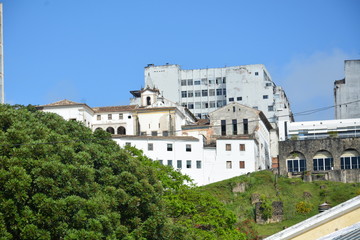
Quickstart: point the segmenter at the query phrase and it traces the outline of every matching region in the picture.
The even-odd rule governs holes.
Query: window
[[[226,83],[226,77],[223,77],[222,82],[225,83]]]
[[[126,135],[126,131],[125,127],[121,126],[119,128],[118,126],[117,133],[117,134],[122,135]]]
[[[202,96],[208,96],[208,90],[202,90]]]
[[[268,95],[263,95],[263,99],[268,99]]]
[[[231,144],[226,144],[226,151],[231,151]]]
[[[128,119],[131,119],[131,115],[130,116],[129,114]]]
[[[196,162],[196,167],[197,169],[201,169],[201,162],[202,161],[198,160]]]
[[[159,164],[163,165],[163,160],[158,160]]]
[[[257,72],[255,72],[255,76],[258,76],[259,73]]]
[[[173,145],[171,144],[167,144],[167,151],[172,151],[173,149]]]
[[[191,168],[191,160],[187,160],[186,163],[186,168]]]
[[[208,108],[209,107],[208,102],[202,102],[202,108]]]
[[[233,131],[233,135],[237,135],[237,119],[233,119],[232,121]]]
[[[151,98],[148,96],[146,99],[146,101],[147,105],[151,105]]]
[[[242,101],[242,97],[237,97],[237,101]]]
[[[239,147],[240,152],[241,151],[245,151],[245,144],[240,144]]]
[[[187,96],[187,91],[181,91],[181,96],[182,98],[186,98]]]
[[[148,151],[153,151],[153,143],[148,143]]]
[[[168,131],[163,131],[162,135],[165,136],[169,136],[169,135]]]
[[[194,85],[200,85],[200,81],[199,80],[195,80],[197,81],[194,81]]]
[[[272,86],[272,83],[266,83],[267,88],[268,86]]]
[[[258,106],[253,106],[252,108],[256,110],[258,110]]]
[[[69,121],[76,121],[76,118],[70,118]],[[86,120],[85,119],[85,121],[86,121]]]
[[[210,84],[214,84],[215,82],[215,80],[211,79],[207,82]]]
[[[218,100],[217,103],[217,107],[222,107],[223,105],[223,101],[222,100]]]
[[[152,131],[151,134],[151,136],[157,136],[158,134],[158,132],[156,131]]]
[[[244,169],[245,167],[245,161],[239,161],[239,167],[240,169]]]
[[[223,90],[223,95],[227,96],[226,95],[226,88],[221,89]]]
[[[167,160],[167,165],[169,166],[173,166],[172,161],[173,160]]]
[[[127,146],[131,146],[131,143],[130,142],[126,142],[125,145]]]
[[[105,130],[111,134],[115,134],[115,131],[113,127],[109,127]]]
[[[222,95],[222,89],[216,89],[216,94],[217,96]]]
[[[201,109],[201,102],[195,102],[195,109]]]
[[[229,97],[229,102],[233,102],[234,100],[234,98],[232,96],[230,99]]]
[[[232,167],[232,162],[230,161],[226,161],[226,167],[227,169],[231,169]]]
[[[183,107],[187,107],[187,104],[186,103],[182,103],[181,106]]]
[[[182,168],[182,160],[177,160],[177,168],[180,169]]]
[[[147,135],[146,132],[142,131],[144,132],[140,132],[141,137],[142,136],[146,136]]]
[[[193,85],[193,79],[188,79],[187,81],[187,85],[189,85],[189,86]]]
[[[360,156],[356,157],[357,156],[351,156],[346,157],[342,157],[340,158],[341,164],[341,169],[359,169],[360,167]]]
[[[192,103],[188,103],[188,109],[194,109],[194,104]]]
[[[243,124],[244,134],[248,134],[248,119],[243,119]]]
[[[272,106],[268,106],[268,111],[274,111],[274,107],[271,105]]]
[[[201,93],[200,90],[196,90],[195,93],[195,97],[201,97]]]
[[[101,120],[101,115],[97,115],[97,120]]]
[[[207,85],[207,78],[203,78],[201,79],[202,85]]]
[[[122,120],[123,118],[123,113],[119,113],[119,119]]]
[[[188,91],[187,97],[188,96],[189,97],[193,97],[193,91]]]
[[[191,144],[186,144],[186,152],[191,152]]]
[[[313,169],[314,171],[318,171],[331,170],[333,166],[333,158],[316,158],[318,159],[313,159]],[[295,161],[294,164],[295,165]],[[294,167],[295,170],[295,166]]]
[[[210,89],[209,92],[209,96],[215,96],[215,89]]]
[[[221,77],[217,77],[216,80],[216,84],[220,84],[221,82]]]
[[[302,172],[306,171],[306,164],[305,159],[289,159],[291,160],[287,160],[288,173],[289,172]]]
[[[215,101],[210,101],[210,108],[215,108]]]
[[[187,81],[185,80],[181,80],[181,86],[186,86]]]
[[[226,136],[226,120],[221,120],[221,134],[222,136]]]

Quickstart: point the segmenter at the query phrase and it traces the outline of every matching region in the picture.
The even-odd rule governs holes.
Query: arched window
[[[148,96],[146,99],[147,105],[151,105],[151,98]]]
[[[101,130],[103,129],[99,127],[94,130],[96,131],[97,130]]]
[[[303,154],[299,152],[294,152],[290,153],[286,160],[288,172],[302,172],[306,171],[306,162],[305,158]]]
[[[112,134],[114,134],[115,133],[114,128],[110,127],[109,127],[105,130],[108,132]]]
[[[360,167],[360,155],[357,151],[352,149],[347,149],[349,150],[344,151],[341,156],[340,159],[341,165],[341,169],[359,169]]]
[[[321,171],[332,170],[334,165],[332,155],[328,151],[322,150],[323,151],[318,151],[313,158],[313,170],[316,171]]]
[[[121,127],[118,127],[117,132],[117,134],[122,135],[126,135],[126,130],[123,126],[119,126]]]

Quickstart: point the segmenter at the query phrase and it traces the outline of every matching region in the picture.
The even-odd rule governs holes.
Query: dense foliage
[[[163,166],[143,156],[142,152],[134,148],[121,149],[110,137],[108,133],[101,131],[93,132],[76,121],[65,121],[55,114],[43,113],[31,107],[0,105],[0,239],[240,239],[244,236],[234,228],[236,217],[217,200],[205,193],[191,186],[188,178],[167,166]]]

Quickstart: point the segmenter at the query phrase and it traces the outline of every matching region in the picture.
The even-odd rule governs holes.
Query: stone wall
[[[271,218],[265,219],[263,217],[262,210],[261,206],[262,202],[256,202],[255,207],[255,217],[256,223],[261,224],[272,223],[281,222],[283,219],[283,202],[281,201],[275,201],[273,202],[272,203],[272,214]]]

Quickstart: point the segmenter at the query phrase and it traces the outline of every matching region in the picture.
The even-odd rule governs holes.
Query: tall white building
[[[360,60],[345,60],[345,78],[341,80],[334,81],[335,112],[335,118],[339,119],[360,118]]]
[[[275,84],[271,79],[271,77],[265,66],[261,64],[219,68],[215,68],[184,70],[178,65],[166,65],[156,66],[150,63],[145,69],[145,85],[151,87],[155,87],[159,89],[164,97],[170,100],[188,108],[196,117],[203,118],[207,118],[209,113],[231,102],[236,102],[262,111],[271,123],[276,123],[279,117],[287,119],[291,119],[292,115],[289,102],[283,89]]]

